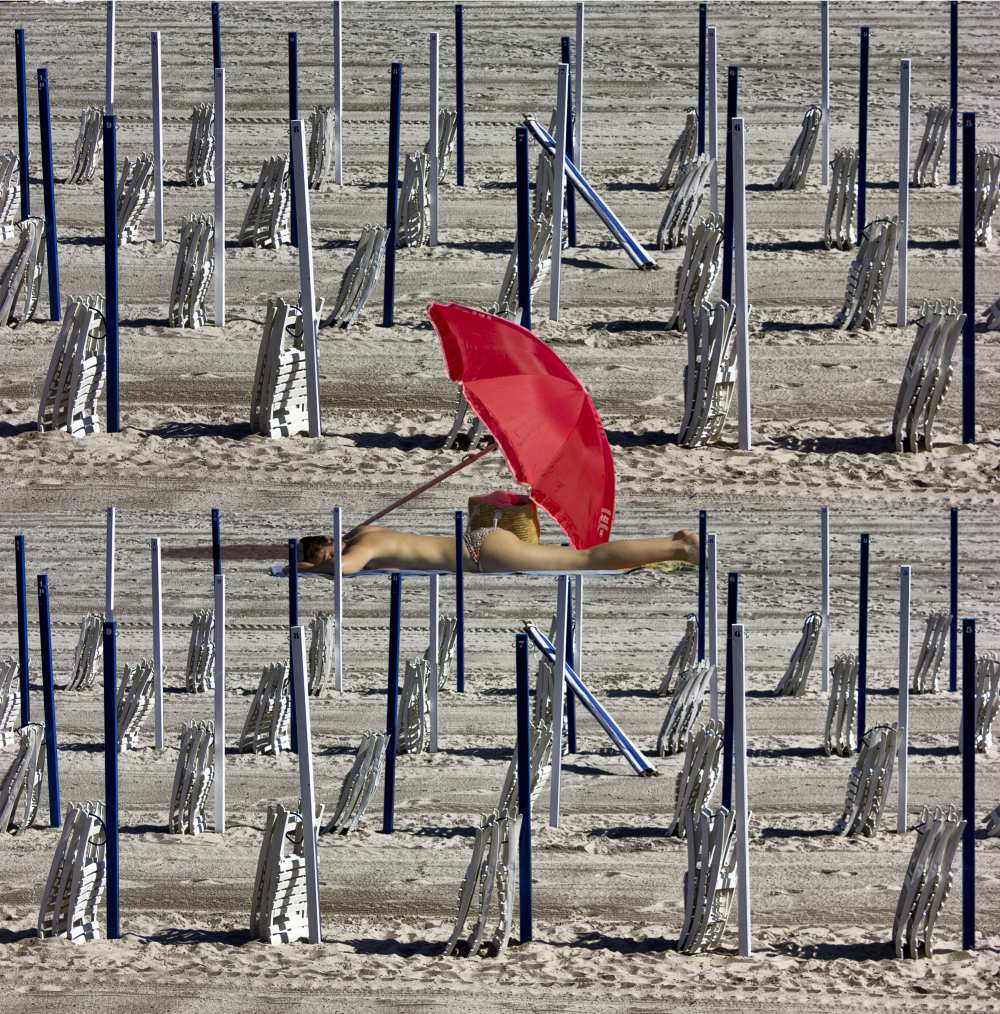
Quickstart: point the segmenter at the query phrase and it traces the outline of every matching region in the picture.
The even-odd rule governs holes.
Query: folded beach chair
[[[42,389],[37,418],[39,432],[64,431],[78,438],[101,430],[98,402],[105,380],[105,329],[103,296],[96,295],[82,298],[69,297]]]
[[[363,735],[352,765],[342,784],[333,816],[321,832],[347,834],[356,829],[381,779],[384,767],[388,740],[386,733],[377,731],[367,731]]]
[[[689,448],[714,444],[721,438],[736,389],[736,352],[735,306],[721,301],[713,307],[703,303],[696,311],[690,306],[684,311],[688,342],[688,361],[684,371],[684,412],[678,435],[678,442],[682,447]]]
[[[466,399],[461,385],[457,383],[457,403],[452,425],[443,445],[443,449],[449,449],[453,447],[465,450],[475,447],[482,439],[486,432],[481,420],[471,410]],[[467,428],[466,424],[466,418],[471,419]]]
[[[1000,660],[995,655],[990,654],[977,657],[975,674],[976,684],[976,715],[975,748],[977,752],[986,753],[992,748],[992,726],[1000,707]]]
[[[946,106],[932,106],[927,110],[924,130],[913,169],[912,186],[939,186],[939,165],[948,131],[951,110]]]
[[[118,246],[124,246],[134,240],[142,215],[152,200],[154,183],[153,160],[152,155],[144,153],[133,162],[125,158],[118,184],[117,195]]]
[[[953,354],[963,329],[966,314],[960,313],[954,301],[947,303],[923,304],[917,322],[916,336],[909,355],[897,397],[892,426],[893,443],[897,452],[930,451],[933,447],[933,429],[937,412],[951,382]]]
[[[811,105],[804,115],[799,135],[794,143],[786,163],[775,183],[775,190],[801,190],[805,187],[822,119],[822,109],[816,105]]]
[[[15,215],[19,216],[20,211],[19,206],[20,185],[19,180],[19,159],[15,152],[8,150],[0,154],[0,240],[5,240],[14,234]]]
[[[169,323],[171,327],[201,328],[206,322],[205,298],[214,272],[214,217],[192,215],[182,221],[180,237],[171,290],[169,308]]]
[[[455,617],[440,614],[438,622],[438,654],[437,665],[439,680],[439,689],[444,689],[448,681],[454,661],[457,641],[457,621]],[[429,643],[423,657],[425,661],[429,664],[431,660],[431,647]]]
[[[550,215],[532,219],[530,223],[531,281],[531,290],[533,294],[550,266],[550,253],[552,237],[552,224]],[[520,309],[518,281],[517,241],[516,236],[502,282],[496,304],[488,311],[499,316],[513,317]]]
[[[830,186],[824,228],[824,246],[828,249],[836,248],[843,250],[852,249],[857,241],[857,224],[856,220],[857,198],[858,152],[852,147],[837,150],[831,164]]]
[[[993,148],[983,148],[976,151],[976,181],[975,242],[976,246],[989,246],[992,238],[992,222],[1000,197],[1000,152]],[[959,235],[961,240],[961,217]]]
[[[94,178],[97,166],[97,150],[99,145],[103,148],[103,109],[91,105],[81,112],[79,132],[74,145],[73,165],[65,182],[69,184],[83,184],[91,182]]]
[[[948,641],[950,626],[950,614],[942,611],[928,613],[925,631],[920,651],[912,676],[911,691],[915,693],[938,692],[940,688],[939,673]]]
[[[794,650],[784,674],[775,690],[775,696],[791,696],[800,697],[805,693],[807,681],[811,670],[822,625],[822,616],[816,612],[810,612],[804,622],[801,636]]]
[[[418,152],[406,155],[402,184],[400,188],[397,211],[397,248],[413,247],[427,245],[430,240],[430,200],[428,190],[429,160],[427,155]]]
[[[833,322],[833,326],[850,330],[869,329],[878,325],[882,303],[888,288],[896,253],[897,235],[897,218],[893,217],[884,219],[874,219],[865,226],[857,254],[849,270],[843,307]]]
[[[389,230],[380,226],[364,226],[353,256],[343,275],[332,312],[324,322],[323,326],[338,326],[348,330],[361,314],[382,270]]]
[[[823,748],[826,755],[851,756],[854,752],[856,726],[858,659],[855,654],[847,653],[835,657],[831,675],[831,686],[826,719]]]
[[[17,730],[20,724],[20,699],[19,664],[12,656],[0,657],[0,746],[5,746],[18,740]]]
[[[547,700],[547,707],[543,704],[544,716],[530,723],[531,789],[530,795],[533,801],[537,798],[548,779],[551,769],[552,726],[551,701]],[[516,740],[501,789],[496,813],[519,814],[519,797],[517,751]],[[536,703],[539,697],[539,689],[536,685]]]
[[[440,109],[438,115],[438,171],[439,183],[444,181],[448,171],[450,160],[455,148],[458,120],[455,110]],[[424,153],[429,156],[431,152],[429,139],[424,148]]]
[[[736,825],[734,812],[725,808],[713,811],[703,808],[698,814],[689,812],[685,815],[688,850],[688,866],[684,879],[684,919],[677,946],[682,954],[693,954],[716,949],[721,942],[735,895],[737,878],[735,845]]]
[[[656,750],[660,757],[678,753],[685,748],[686,742],[698,719],[712,678],[713,668],[706,660],[691,663],[690,667],[682,672],[670,702],[658,735]]]
[[[73,669],[69,681],[64,689],[73,691],[89,690],[94,684],[98,651],[102,645],[104,614],[93,612],[85,615],[82,620],[74,655]]]
[[[485,817],[476,833],[471,858],[460,888],[455,926],[445,946],[444,955],[479,956],[481,951],[487,956],[500,956],[505,952],[512,929],[515,892],[517,888],[518,844],[521,816],[495,813]],[[474,904],[479,908],[470,934],[464,938],[465,928]],[[487,940],[491,909],[496,903],[495,929]]]
[[[675,141],[668,156],[667,164],[657,184],[657,189],[668,189],[671,185],[675,169],[679,175],[683,166],[695,158],[697,147],[698,119],[697,111],[693,106],[685,110],[685,123],[681,132]]]
[[[289,673],[289,662],[285,660],[264,667],[238,742],[239,753],[276,755],[291,748],[290,727],[291,695]]]
[[[204,186],[214,181],[214,103],[203,103],[195,106],[192,111],[189,141],[185,166],[185,179],[189,186]]]
[[[90,801],[69,807],[43,892],[37,924],[38,935],[44,938],[63,937],[74,943],[100,938],[98,907],[104,891],[106,878],[105,857],[106,840],[103,803]]]
[[[125,665],[123,676],[118,685],[117,701],[118,747],[120,753],[137,748],[139,736],[143,720],[153,704],[154,683],[152,663],[144,658],[135,668]]]
[[[946,810],[925,808],[916,829],[917,837],[902,885],[893,922],[892,940],[897,958],[933,957],[933,937],[936,921],[949,893],[952,882],[952,863],[966,823],[958,818],[953,808]]]
[[[429,665],[424,658],[412,658],[406,661],[403,686],[398,705],[397,718],[396,751],[397,755],[422,753],[429,749],[430,728]]]
[[[46,253],[44,240],[45,228],[43,218],[31,217],[14,224],[17,235],[17,245],[4,269],[0,274],[0,327],[13,327],[32,318],[38,301]]]
[[[313,190],[321,190],[334,157],[335,123],[333,110],[328,106],[316,106],[309,116],[308,173],[308,189]]]
[[[683,259],[676,272],[674,307],[673,312],[667,323],[667,329],[679,330],[684,326],[688,308],[696,312],[708,301],[722,263],[723,219],[720,215],[710,214],[694,225],[688,225]]]
[[[661,250],[677,247],[683,243],[698,213],[710,178],[713,162],[704,154],[684,163],[679,169],[657,232],[657,247]]]
[[[863,738],[856,762],[849,778],[843,812],[833,829],[836,834],[851,836],[859,835],[870,836],[877,834],[880,829],[882,812],[892,779],[893,765],[896,753],[898,726],[894,723],[890,725],[877,725],[868,730]]]
[[[44,727],[36,723],[30,723],[14,731],[13,739],[17,744],[17,751],[0,783],[0,833],[16,833],[31,826],[36,818],[46,764]]]
[[[206,830],[204,807],[214,778],[214,766],[215,754],[214,745],[215,729],[214,722],[183,723],[168,814],[168,833],[198,835]]]
[[[201,609],[193,614],[190,629],[189,647],[185,669],[185,687],[189,692],[203,693],[214,688],[214,609]]]
[[[1000,837],[1000,804],[987,816],[985,823],[985,835],[988,837]]]
[[[308,679],[308,692],[310,696],[320,696],[327,676],[333,671],[335,659],[335,620],[331,613],[319,613],[309,622]]]
[[[982,316],[984,320],[983,328],[987,331],[1000,331],[1000,298],[999,298],[984,310]]]
[[[673,680],[681,674],[688,671],[693,665],[697,655],[698,621],[697,614],[687,614],[684,631],[680,640],[670,655],[665,673],[657,690],[658,696],[665,696],[669,694]]]
[[[694,732],[688,732],[683,765],[676,778],[674,816],[667,829],[667,835],[685,837],[690,817],[696,820],[702,811],[707,808],[721,772],[723,752],[723,725],[717,721],[710,721]]]
[[[238,245],[247,247],[276,249],[290,242],[291,234],[289,222],[290,204],[289,155],[278,155],[263,161],[238,237]]]

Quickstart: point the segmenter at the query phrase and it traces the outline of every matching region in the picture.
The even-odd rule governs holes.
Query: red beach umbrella
[[[559,523],[575,548],[586,548],[609,540],[615,511],[615,475],[613,458],[604,428],[593,401],[578,378],[549,346],[527,329],[507,319],[461,305],[433,303],[427,311],[439,337],[451,381],[460,382],[469,405],[493,435],[517,480],[531,487],[531,498]]]

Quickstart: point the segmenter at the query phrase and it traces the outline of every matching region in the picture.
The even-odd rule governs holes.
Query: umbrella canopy
[[[460,382],[469,405],[494,436],[516,479],[530,486],[532,498],[559,523],[575,548],[586,548],[609,540],[615,511],[615,472],[611,450],[598,412],[581,382],[551,348],[527,329],[507,319],[457,304],[431,304],[428,313],[441,343],[451,381]]]

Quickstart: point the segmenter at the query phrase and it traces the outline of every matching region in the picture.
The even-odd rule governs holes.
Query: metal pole
[[[464,77],[464,6],[458,3],[455,7],[455,55],[456,67],[455,71],[457,127],[456,132],[456,182],[458,186],[464,186],[465,157]]]
[[[213,570],[213,578],[222,574],[221,526],[221,513],[219,508],[212,508],[211,515],[212,548]]]
[[[958,652],[958,588],[959,566],[959,509],[953,506],[950,510],[950,568],[949,581],[950,603],[950,622],[949,651],[950,657],[949,688],[950,692],[957,692]]]
[[[429,146],[430,150],[429,169],[429,246],[436,246],[438,242],[439,216],[439,34],[434,32],[429,34]]]
[[[560,297],[563,213],[566,191],[565,182],[566,148],[568,132],[570,128],[567,109],[569,81],[569,65],[564,62],[558,66],[557,79],[556,153],[553,162],[552,191],[552,212],[553,232],[550,259],[549,319],[555,321],[560,320]],[[519,227],[520,223],[520,189],[518,196]],[[519,253],[521,234],[519,230]],[[521,265],[519,261],[519,283]]]
[[[949,185],[953,186],[957,185],[958,83],[958,4],[957,0],[951,0],[950,13],[950,120],[949,143]]]
[[[15,562],[18,638],[18,653],[20,696],[20,717],[22,727],[30,723],[29,639],[28,624],[25,542],[23,533],[15,535]]]
[[[455,537],[456,559],[455,598],[456,622],[456,691],[463,694],[465,687],[464,588],[464,516],[462,511],[455,511]]]
[[[38,575],[37,584],[42,675],[48,798],[49,804],[50,827],[60,827],[60,788],[52,650],[50,605],[47,575]]]
[[[382,327],[392,327],[394,322],[394,301],[397,234],[397,213],[399,176],[400,132],[403,68],[401,63],[392,63],[391,68],[388,169],[386,223],[388,234],[386,248],[384,272],[383,315]]]
[[[321,922],[319,893],[318,840],[319,828],[316,818],[313,763],[311,747],[311,728],[303,626],[296,626],[291,629],[292,680],[295,694],[301,702],[300,727],[300,748],[298,758],[300,796],[302,814],[307,904],[308,940],[310,944],[319,944],[321,940]]]
[[[343,69],[342,46],[342,6],[340,0],[333,1],[334,68],[334,101],[335,123],[335,182],[338,186],[343,184],[344,153],[343,148]]]
[[[564,707],[566,689],[565,670],[568,621],[567,611],[568,599],[567,593],[568,579],[566,575],[559,575],[557,579],[556,650],[551,693],[552,707],[552,737],[550,783],[550,803],[549,822],[551,827],[558,827],[560,822],[560,803],[562,752],[562,734]]]
[[[387,744],[383,809],[383,834],[393,834],[398,717],[398,689],[402,592],[402,578],[397,572],[390,576],[390,614],[388,680],[386,700],[386,722]]]
[[[911,567],[903,564],[899,570],[900,606],[898,684],[898,727],[897,768],[897,834],[904,834],[907,829],[908,757],[909,679]]]
[[[299,625],[298,567],[298,548],[299,544],[297,539],[288,539],[288,563],[287,567],[288,581],[288,589],[289,631]],[[291,689],[290,712],[290,748],[292,753],[298,753],[297,700],[293,685]],[[289,658],[291,663],[292,642],[289,634]]]
[[[828,693],[831,662],[830,597],[830,540],[829,507],[823,505],[820,509],[821,574],[821,586],[820,609],[822,626],[821,631],[821,690]]]
[[[521,309],[521,325],[530,330],[531,326],[531,255],[530,210],[528,154],[528,132],[526,127],[517,127],[515,131],[516,166],[517,256],[517,271],[518,297]],[[557,222],[554,227],[554,233],[561,230],[561,225]]]
[[[749,811],[748,800],[745,695],[745,648],[744,625],[735,623],[730,634],[734,651],[732,688],[733,694],[734,742],[736,777],[737,894],[738,906],[738,930],[739,952],[742,957],[750,957],[752,950],[750,891],[750,874],[748,841],[749,831],[748,827]]]
[[[30,156],[29,152],[25,30],[19,27],[15,32],[15,58],[17,101],[20,194],[21,220],[30,218]]]
[[[215,136],[214,165],[215,176],[214,187],[214,267],[215,289],[215,325],[221,327],[225,326],[225,119],[225,70],[221,67],[214,70],[214,132]]]
[[[572,59],[570,47],[571,39],[564,35],[561,39],[561,61],[567,67],[567,93],[565,115],[559,117],[565,126],[565,159],[575,163],[573,90]],[[565,162],[564,160],[563,195],[567,225],[567,242],[570,247],[577,247],[576,213],[576,194],[573,186],[565,187]],[[556,139],[558,154],[558,132]],[[561,227],[559,233],[561,239]]]
[[[107,939],[118,939],[120,935],[120,871],[119,804],[117,704],[117,670],[116,623],[110,619],[103,624],[103,679],[105,786],[105,824],[106,844],[105,863],[107,891]]]
[[[577,2],[576,7],[575,83],[575,93],[573,105],[575,116],[575,128],[573,140],[574,161],[578,169],[582,172],[583,162],[582,156],[583,138],[583,77],[585,42],[585,6],[584,2]]]
[[[151,556],[151,583],[153,642],[154,712],[154,748],[158,751],[164,750],[164,728],[163,699],[162,604],[161,542],[159,538],[152,538],[150,542]]]
[[[749,344],[749,305],[747,271],[747,234],[746,211],[744,121],[742,117],[734,118],[731,126],[734,222],[731,236],[733,248],[735,285],[737,357],[737,379],[739,410],[738,431],[740,451],[750,451],[752,446],[751,401],[751,375]]]
[[[821,68],[821,95],[820,104],[822,112],[821,133],[821,184],[826,187],[829,182],[829,170],[831,143],[830,102],[829,19],[829,0],[820,0]]]
[[[962,758],[962,815],[965,822],[962,839],[962,930],[963,950],[974,950],[976,945],[975,922],[975,843],[977,816],[975,795],[976,661],[976,619],[964,618],[963,623],[962,724],[961,754]]]
[[[106,509],[106,539],[105,582],[105,618],[113,617],[115,598],[116,530],[116,508],[112,506]]]
[[[294,165],[295,151],[295,142],[292,133],[292,124],[299,119],[298,86],[298,63],[297,32],[289,32],[288,37],[288,81],[289,103],[290,161]],[[299,246],[297,181],[293,170],[290,176],[290,244],[295,247]]]
[[[440,681],[439,662],[439,574],[431,574],[428,580],[429,602],[429,672],[430,736],[429,753],[439,752],[439,685]]]
[[[900,111],[899,134],[898,207],[898,240],[897,251],[898,261],[897,284],[897,327],[905,327],[907,322],[907,290],[908,280],[907,263],[908,241],[909,175],[910,78],[912,62],[908,59],[900,60]]]
[[[114,434],[120,432],[119,343],[119,282],[118,257],[116,117],[106,113],[103,118],[103,147],[104,169],[103,188],[104,206],[105,326],[106,333],[105,344],[107,388],[107,431]]]
[[[52,157],[52,142],[50,96],[47,68],[38,68],[37,79],[43,176],[43,188],[45,219],[45,232],[50,321],[61,320],[57,220],[55,200],[55,186]]]
[[[728,303],[732,303],[733,267],[733,211],[732,122],[738,115],[739,67],[735,65],[729,65],[727,75],[727,107],[725,127],[727,141],[726,154],[726,168],[724,198],[723,279],[722,299]]]
[[[707,30],[708,62],[708,106],[709,128],[709,156],[712,162],[710,177],[710,209],[713,214],[718,214],[718,119],[717,96],[717,30],[715,26],[709,26]]]
[[[718,720],[718,637],[717,582],[717,533],[709,533],[707,537],[708,546],[709,632],[709,663],[712,670],[710,680],[710,716],[712,720]]]
[[[566,664],[574,671],[578,672],[575,665],[575,638],[574,615],[574,601],[572,591],[575,576],[572,580],[568,578],[566,584],[567,606],[566,611],[567,619],[566,642]],[[564,700],[567,731],[567,750],[570,755],[577,753],[576,730],[576,705],[575,696],[571,689],[567,687]]]
[[[114,114],[114,76],[115,54],[115,0],[109,0],[106,4],[106,75],[105,114]]]
[[[857,709],[857,744],[860,751],[866,731],[866,707],[868,664],[868,618],[870,538],[868,533],[861,533],[860,540],[859,596],[858,653]]]
[[[868,108],[869,70],[869,52],[870,32],[868,27],[861,27],[860,32],[860,65],[858,131],[858,150],[859,154],[857,186],[857,204],[858,220],[857,233],[859,246],[867,222],[866,211]]]
[[[342,509],[338,506],[333,509],[334,571],[334,614],[335,636],[335,689],[342,694],[344,689],[343,680],[343,583],[342,560]]]
[[[211,7],[212,33],[213,57],[213,72],[223,67],[223,62],[221,40],[221,29],[220,6],[219,2],[212,2]]]
[[[697,106],[698,118],[697,131],[697,154],[702,155],[705,150],[706,85],[707,39],[707,3],[699,3],[698,38],[698,61]]]
[[[573,667],[578,676],[582,678],[584,673],[583,660],[583,574],[577,573],[572,577],[571,592],[571,600],[573,604],[572,625],[573,635]],[[575,713],[575,695],[570,695],[573,701],[574,715]]]
[[[159,32],[152,32],[150,36],[151,42],[153,124],[153,166],[154,188],[154,241],[160,245],[164,242],[163,156],[162,137],[162,90],[161,67],[161,41]]]
[[[976,316],[975,267],[976,250],[975,239],[976,191],[976,113],[966,112],[962,116],[962,208],[961,226],[962,268],[962,310],[965,315],[962,340],[962,439],[964,444],[976,444],[976,386],[975,353]]]
[[[727,809],[731,809],[733,804],[733,762],[734,728],[733,706],[734,702],[733,683],[733,659],[734,653],[732,639],[733,627],[738,624],[739,608],[739,575],[735,572],[728,573],[727,603],[725,691],[723,746],[723,772],[722,805]]]
[[[291,125],[293,176],[297,180],[298,202],[296,211],[300,224],[298,251],[299,270],[306,372],[308,422],[310,438],[319,438],[322,434],[322,423],[319,390],[318,334],[319,322],[316,315],[314,259],[311,238],[311,216],[310,199],[307,180],[307,165],[304,124],[302,120],[296,118]]]
[[[698,620],[697,643],[697,660],[705,660],[706,648],[706,621],[708,573],[707,568],[708,551],[707,538],[707,510],[699,510],[699,520],[698,525],[699,543],[698,581],[697,598]]]
[[[532,897],[531,822],[532,818],[531,729],[529,706],[529,670],[527,634],[522,632],[515,635],[516,662],[517,774],[518,804],[521,821],[519,841],[519,939],[522,944],[530,942],[533,938],[532,915]]]
[[[225,577],[221,574],[214,578],[214,753],[215,773],[214,777],[215,797],[214,827],[216,832],[221,834],[225,832],[226,811],[225,806],[226,790],[225,767],[225,685],[226,670],[225,657],[225,630],[226,622],[225,599]]]

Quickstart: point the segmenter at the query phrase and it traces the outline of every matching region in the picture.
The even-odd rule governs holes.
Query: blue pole
[[[516,165],[517,261],[518,296],[521,309],[521,326],[531,329],[531,255],[530,210],[528,154],[528,133],[526,127],[517,127],[515,131]]]
[[[567,684],[565,692],[564,712],[566,716],[568,748],[569,753],[574,755],[577,751],[576,732],[576,699],[571,687]],[[576,672],[574,652],[574,605],[572,587],[572,582],[567,580],[566,584],[567,600],[566,605],[567,631],[566,657],[569,668]]]
[[[961,735],[962,773],[962,812],[965,823],[962,844],[962,921],[963,949],[970,950],[975,949],[975,842],[977,818],[975,795],[976,655],[976,619],[964,618],[963,624],[962,731]]]
[[[725,128],[726,147],[724,205],[723,270],[723,278],[722,299],[728,303],[732,303],[734,209],[734,198],[732,180],[733,171],[731,154],[732,146],[731,120],[738,116],[739,96],[739,66],[729,65],[727,76],[727,108]],[[729,636],[727,632],[727,645]]]
[[[464,80],[464,6],[458,3],[455,7],[455,22],[456,68],[455,72],[457,129],[456,134],[456,181],[458,186],[464,186],[465,162]]]
[[[958,588],[959,566],[959,509],[953,506],[950,510],[950,635],[949,643],[950,655],[949,688],[950,692],[956,692],[958,688],[957,680],[958,662]]]
[[[293,628],[299,625],[298,570],[298,539],[288,539],[288,589],[289,611],[289,659],[290,671],[293,664],[291,632]],[[298,735],[296,697],[293,679],[290,683],[290,702],[291,706],[290,729],[291,752],[298,754]]]
[[[50,827],[60,827],[60,795],[55,700],[53,670],[50,608],[47,575],[38,575],[37,582],[44,711]]]
[[[388,232],[384,268],[383,327],[392,327],[394,322],[394,300],[397,233],[397,215],[399,172],[401,108],[403,69],[402,63],[392,63],[391,68],[391,81],[387,193],[386,225]]]
[[[962,306],[965,316],[962,345],[962,443],[976,444],[976,397],[975,348],[976,318],[975,266],[976,250],[975,244],[976,184],[976,113],[964,112],[962,118],[962,160],[963,164],[962,191]]]
[[[456,633],[456,686],[457,692],[464,693],[465,686],[464,591],[464,516],[462,511],[458,509],[455,513],[456,578],[455,589]]]
[[[107,392],[107,432],[114,433],[120,432],[119,373],[119,282],[118,259],[116,119],[115,114],[104,114],[103,121],[104,181],[104,222],[106,358]]]
[[[106,876],[107,880],[107,939],[116,939],[120,937],[120,871],[119,804],[117,704],[116,685],[117,660],[116,641],[116,622],[111,620],[104,623],[103,631],[105,767]]]
[[[561,60],[568,68],[567,78],[568,84],[565,131],[566,135],[566,156],[571,161],[575,161],[574,136],[574,120],[571,49],[569,36],[562,36],[561,41]],[[577,243],[576,212],[576,192],[574,186],[564,187],[567,220],[568,242],[570,247],[576,247]]]
[[[866,707],[868,660],[869,569],[870,555],[870,537],[868,533],[861,533],[860,540],[859,596],[858,657],[857,704],[857,741],[859,751],[866,732]]]
[[[723,776],[722,805],[727,809],[732,809],[733,781],[734,705],[732,689],[733,673],[732,626],[739,622],[739,573],[729,571],[727,590],[726,655],[723,748]]]
[[[857,188],[857,201],[858,221],[857,230],[859,246],[866,223],[866,210],[868,115],[869,66],[869,50],[870,32],[868,27],[861,27],[860,32],[860,71],[859,94],[858,135],[858,150],[859,154]]]
[[[19,533],[15,538],[16,595],[17,601],[18,646],[20,693],[20,714],[22,727],[30,723],[29,642],[28,633],[27,596],[25,546],[25,536]]]
[[[699,661],[704,660],[706,651],[707,581],[707,510],[699,510],[699,564],[698,587],[698,628],[697,657]]]
[[[213,71],[223,67],[221,36],[220,4],[214,1],[211,5],[212,31],[213,55]]]
[[[532,917],[531,804],[531,730],[529,706],[529,680],[528,637],[524,632],[516,634],[516,693],[518,806],[521,817],[519,844],[519,937],[522,944],[529,942],[533,939]]]
[[[50,321],[61,320],[55,191],[52,157],[52,143],[50,98],[47,69],[41,67],[37,72],[37,78],[42,156],[45,221],[45,231],[50,314]]]
[[[707,63],[707,3],[699,3],[698,49],[698,74],[697,97],[698,121],[697,148],[697,154],[702,155],[705,150],[706,87],[707,75],[706,71]]]
[[[298,59],[297,32],[289,32],[288,37],[289,117],[289,133],[290,153],[289,166],[292,166],[291,153],[291,121],[299,119],[298,82]],[[298,247],[298,235],[297,206],[294,171],[289,173],[291,213],[290,214],[290,241],[292,246]]]
[[[383,834],[393,834],[398,718],[397,720],[402,593],[402,577],[397,573],[390,577],[390,620],[388,674],[386,714],[386,731],[388,739],[385,772],[385,782],[383,808]]]
[[[957,150],[958,86],[958,0],[952,0],[950,7],[950,125],[949,148],[949,185],[953,186],[957,185]]]
[[[15,29],[15,55],[17,99],[20,193],[21,219],[27,219],[30,215],[30,189],[28,120],[25,29]]]
[[[213,569],[213,578],[222,575],[221,531],[221,514],[219,508],[212,508],[211,515],[212,543]]]

